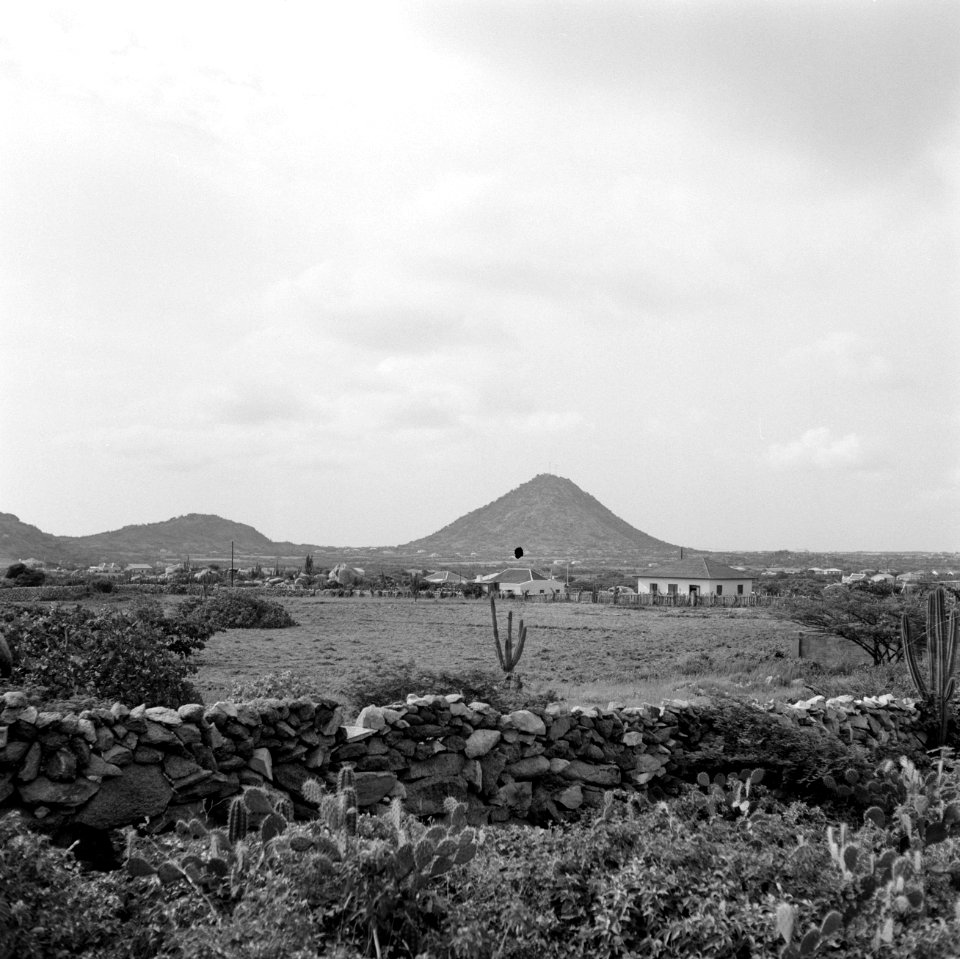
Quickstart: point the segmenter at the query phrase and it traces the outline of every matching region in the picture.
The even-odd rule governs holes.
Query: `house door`
[[[700,587],[692,584],[689,588],[690,605],[697,605],[699,595]]]

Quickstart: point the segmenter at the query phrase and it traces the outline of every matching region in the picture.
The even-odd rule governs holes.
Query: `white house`
[[[868,579],[868,574],[861,572],[856,572],[842,577],[841,582],[846,584],[862,582]]]
[[[437,586],[446,586],[450,587],[459,585],[463,583],[463,578],[462,574],[446,570],[440,570],[431,573],[427,576],[423,578],[422,582]]]
[[[488,591],[498,591],[505,595],[521,596],[525,594],[531,596],[557,594],[564,590],[564,584],[558,580],[548,577],[529,568],[508,568],[498,573],[477,578]]]
[[[638,577],[638,592],[650,594],[680,594],[704,596],[713,595],[726,597],[749,596],[753,591],[753,577],[747,573],[706,557],[695,557],[676,560],[647,570]]]

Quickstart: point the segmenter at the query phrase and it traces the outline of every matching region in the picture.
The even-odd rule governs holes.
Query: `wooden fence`
[[[519,602],[557,602],[590,603],[628,607],[666,607],[689,608],[694,607],[717,608],[751,608],[776,606],[781,602],[780,598],[756,594],[741,596],[719,596],[711,594],[651,593],[620,593],[615,595],[607,591],[571,590],[566,593],[531,595],[514,598]]]

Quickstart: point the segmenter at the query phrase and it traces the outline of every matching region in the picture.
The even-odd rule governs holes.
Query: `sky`
[[[658,538],[703,549],[960,550],[960,4],[919,0],[485,2],[41,3],[6,5],[0,29],[0,509],[55,535],[83,535],[198,512],[251,524],[272,539],[324,545],[397,545],[427,535],[544,472],[567,477],[631,524]]]

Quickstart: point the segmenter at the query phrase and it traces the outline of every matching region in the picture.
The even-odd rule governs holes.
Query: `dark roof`
[[[529,568],[509,568],[494,576],[492,582],[513,584],[524,583],[533,580],[546,580],[550,578]]]
[[[454,572],[441,570],[433,572],[424,579],[425,582],[436,584],[451,583],[458,583],[463,581],[462,575]]]
[[[753,579],[752,575],[744,571],[738,570],[717,561],[704,557],[694,557],[674,560],[656,567],[640,572],[639,577],[644,578],[673,576],[680,578],[723,579],[736,579],[740,580]]]

